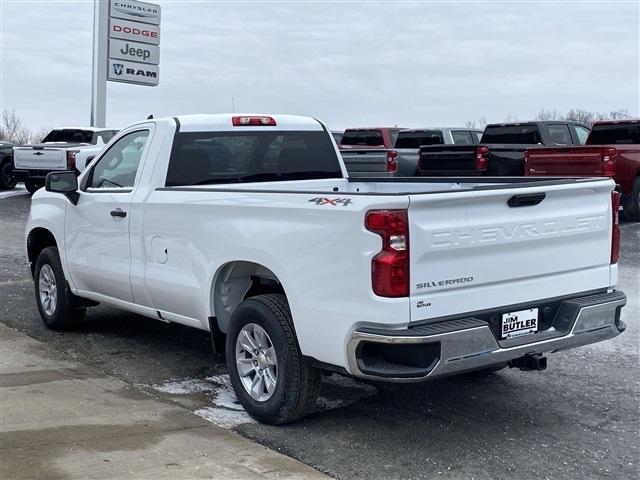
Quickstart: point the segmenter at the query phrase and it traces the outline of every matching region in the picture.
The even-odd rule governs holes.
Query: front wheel
[[[276,294],[268,294],[249,298],[239,305],[232,316],[226,342],[226,359],[232,385],[241,404],[249,414],[260,422],[277,425],[291,422],[301,418],[313,410],[320,390],[321,374],[320,370],[309,365],[301,354],[296,337],[288,304],[284,295]]]
[[[43,321],[48,328],[55,330],[69,330],[75,327],[84,317],[86,309],[77,306],[77,298],[70,291],[65,278],[58,252],[57,247],[47,247],[41,251],[37,259],[34,274],[35,291],[37,306]]]
[[[0,166],[0,190],[9,190],[13,189],[16,185],[16,180],[13,174],[13,169],[12,162],[8,160],[4,160]]]

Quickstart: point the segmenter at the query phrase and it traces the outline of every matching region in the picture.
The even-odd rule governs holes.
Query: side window
[[[571,137],[568,125],[558,124],[553,124],[546,127],[549,138],[552,144],[559,145],[571,145],[572,143]]]
[[[472,134],[474,138],[474,143],[480,143],[480,141],[482,137],[482,132],[480,131],[472,131]]]
[[[149,130],[143,130],[130,133],[121,138],[113,145],[109,149],[100,159],[94,168],[89,182],[88,187],[93,188],[106,188],[129,187],[133,187],[141,156],[149,134]]]
[[[584,127],[577,125],[574,126],[578,138],[579,144],[584,145],[589,134],[590,130]]]
[[[451,132],[454,144],[459,145],[457,144],[464,145],[471,145],[475,143],[470,132],[468,131],[453,131]]]
[[[112,131],[101,131],[103,132],[99,132],[99,136],[100,136],[103,143],[103,144],[107,144],[111,139],[114,135],[114,132]]]

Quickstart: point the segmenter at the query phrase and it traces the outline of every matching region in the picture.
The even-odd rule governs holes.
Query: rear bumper
[[[557,324],[545,331],[516,339],[499,341],[486,321],[471,317],[452,320],[399,330],[384,330],[372,328],[362,328],[354,331],[347,345],[347,355],[350,373],[357,377],[396,382],[415,382],[467,372],[514,360],[529,355],[548,353],[594,343],[615,337],[625,330],[625,325],[620,319],[620,311],[627,301],[623,292],[615,291],[568,300],[562,303],[557,315]]]
[[[32,170],[18,169],[14,169],[13,174],[17,181],[22,181],[29,180],[42,183],[44,185],[47,174],[51,171],[59,171],[57,170]]]

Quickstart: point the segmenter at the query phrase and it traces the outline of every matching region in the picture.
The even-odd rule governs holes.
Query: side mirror
[[[75,172],[71,171],[64,171],[62,172],[51,172],[47,174],[45,182],[45,190],[51,192],[64,194],[75,206],[79,198],[77,177]]]

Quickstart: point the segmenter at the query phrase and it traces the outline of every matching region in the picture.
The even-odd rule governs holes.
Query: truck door
[[[82,179],[79,200],[76,206],[67,209],[65,223],[66,253],[67,263],[72,279],[78,289],[95,293],[128,302],[133,301],[130,279],[131,252],[130,247],[130,218],[129,211],[134,188],[142,159],[148,149],[148,140],[152,127],[138,126],[133,130],[127,133],[113,144]]]

